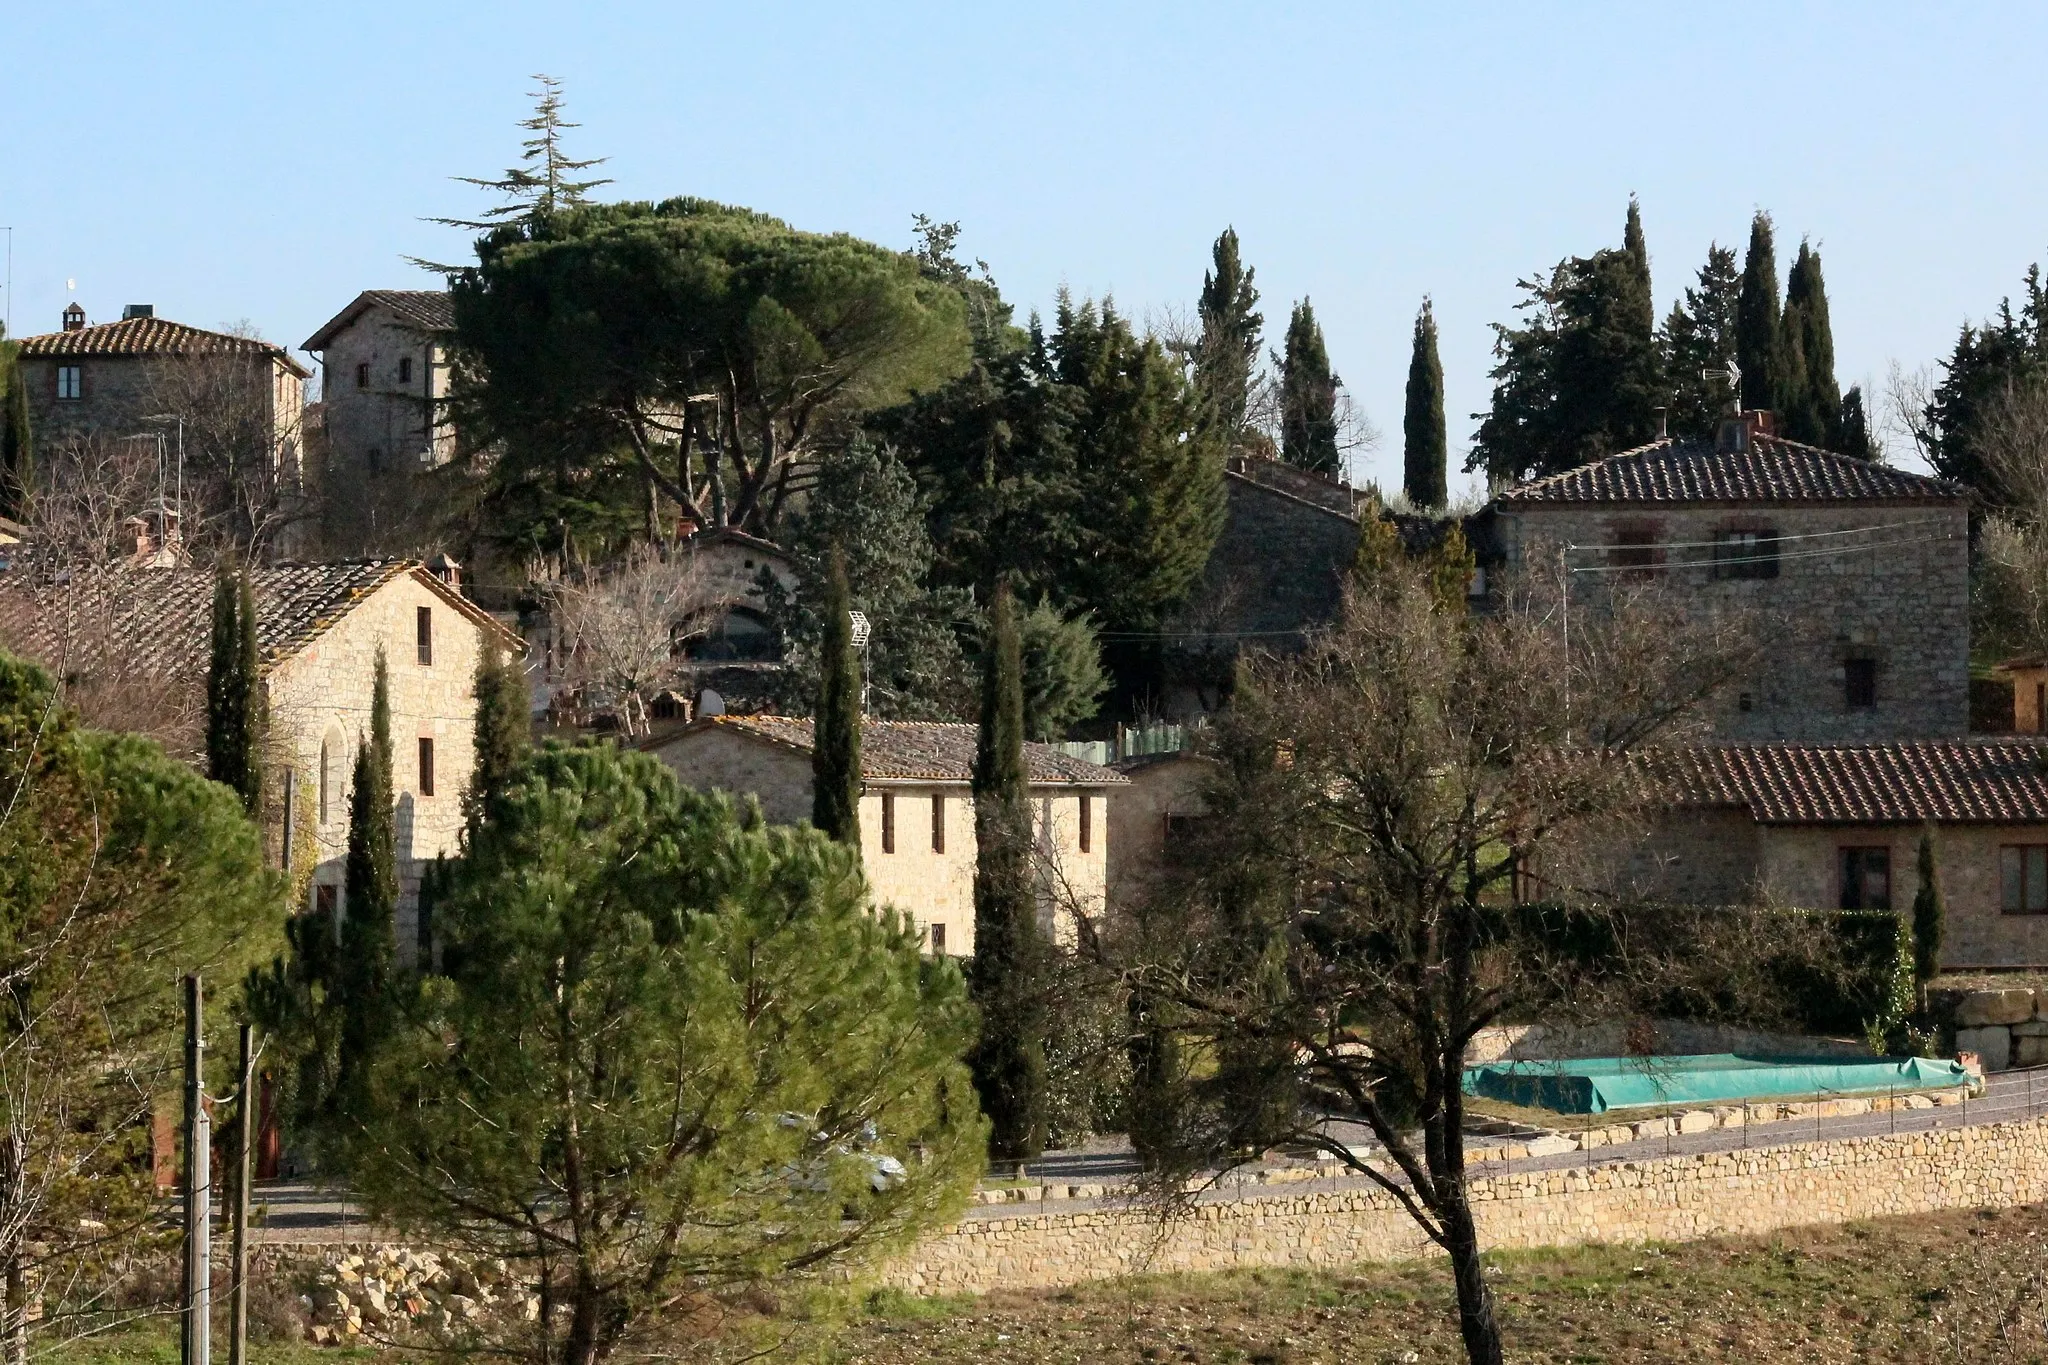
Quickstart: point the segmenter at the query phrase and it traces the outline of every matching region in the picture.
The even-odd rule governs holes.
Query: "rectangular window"
[[[82,398],[82,367],[77,365],[57,366],[56,375],[56,397],[61,400],[77,400]]]
[[[2003,846],[2000,850],[2000,865],[2003,914],[2048,914],[2048,845]]]
[[[432,611],[431,607],[421,606],[416,610],[416,639],[418,663],[423,666],[431,666],[433,662]]]
[[[931,949],[934,954],[944,954],[946,950],[946,926],[941,923],[934,923],[929,926],[929,941]]]
[[[1716,537],[1713,549],[1715,577],[1723,579],[1775,579],[1779,575],[1778,541],[1774,532],[1768,529],[1726,531]]]
[[[1876,705],[1877,683],[1877,662],[1872,658],[1853,658],[1844,661],[1845,703],[1850,708],[1871,708]]]
[[[946,850],[946,810],[944,794],[934,793],[931,799],[931,847],[935,854],[944,854]]]
[[[419,795],[429,797],[434,795],[434,741],[430,738],[421,737],[418,742],[419,776]]]
[[[893,793],[885,792],[881,795],[882,819],[882,851],[886,854],[893,854],[896,850],[896,821],[895,798]]]
[[[1092,848],[1092,803],[1090,795],[1084,792],[1079,796],[1079,848],[1082,853],[1089,853]]]
[[[1619,568],[1644,570],[1652,568],[1658,563],[1654,530],[1638,529],[1619,529],[1615,534],[1609,557],[1610,564]]]
[[[1840,850],[1841,885],[1840,908],[1847,910],[1891,910],[1890,847],[1845,847]]]
[[[412,361],[410,357],[401,357],[399,361],[398,374],[398,379],[401,384],[410,384],[412,380]]]
[[[356,367],[356,387],[360,390],[366,390],[370,387],[371,377],[371,366],[367,363],[359,363]]]
[[[322,883],[314,887],[314,912],[330,921],[337,921],[339,910],[339,888],[334,884]]]

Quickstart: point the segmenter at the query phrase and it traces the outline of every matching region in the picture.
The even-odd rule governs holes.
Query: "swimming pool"
[[[1506,1061],[1466,1067],[1462,1083],[1466,1093],[1517,1105],[1573,1114],[1601,1113],[1610,1109],[1647,1106],[1724,1103],[1788,1096],[1891,1093],[1955,1088],[1968,1082],[1959,1062],[1921,1058],[1760,1057],[1729,1053],[1662,1057],[1615,1057],[1536,1061]]]

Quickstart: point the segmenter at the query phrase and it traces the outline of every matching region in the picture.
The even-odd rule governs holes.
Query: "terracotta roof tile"
[[[1504,504],[1659,504],[1699,502],[1925,501],[1962,499],[1966,492],[1958,485],[1772,436],[1756,435],[1742,451],[1719,450],[1713,441],[1672,438],[1620,453],[1504,491],[1496,500]]]
[[[978,727],[963,723],[865,720],[862,725],[862,776],[874,780],[968,782],[972,776]],[[1091,786],[1125,785],[1128,781],[1122,774],[1071,756],[1050,745],[1026,743],[1024,753],[1031,783]],[[694,728],[719,727],[762,738],[808,754],[812,751],[814,721],[802,717],[725,715],[707,719]]]
[[[146,568],[123,570],[94,580],[87,586],[38,581],[26,566],[0,576],[0,646],[49,665],[95,652],[95,638],[120,641],[123,667],[143,676],[176,679],[202,675],[209,661],[214,574],[208,569]],[[265,670],[303,650],[363,599],[398,576],[420,569],[415,561],[392,559],[279,565],[250,571],[258,618],[258,648]],[[487,614],[420,570],[419,578],[472,618],[503,631]]]
[[[1856,745],[1826,745],[1786,743],[1713,745],[1661,751],[1644,760],[1662,797],[1673,805],[1743,806],[1762,824],[2048,823],[2048,741],[2002,740],[1938,740]]]
[[[20,338],[21,355],[39,358],[86,356],[111,356],[263,354],[281,360],[302,378],[309,373],[280,346],[258,339],[205,330],[157,317],[138,317],[81,328]]]

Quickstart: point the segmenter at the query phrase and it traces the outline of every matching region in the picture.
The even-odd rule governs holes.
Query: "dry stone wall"
[[[1475,1179],[1470,1190],[1484,1244],[1503,1249],[1602,1242],[1671,1241],[1956,1208],[2013,1206],[2048,1199],[2048,1119],[1801,1144]],[[1052,1288],[1131,1273],[1333,1266],[1421,1257],[1434,1249],[1392,1197],[1362,1185],[1338,1190],[1201,1200],[1187,1216],[1164,1221],[1144,1210],[1111,1203],[1017,1216],[998,1208],[977,1211],[891,1267],[888,1282],[921,1293],[983,1292],[995,1288]]]

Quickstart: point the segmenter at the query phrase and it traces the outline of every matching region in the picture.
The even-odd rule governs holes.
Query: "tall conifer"
[[[262,717],[253,592],[246,574],[233,575],[224,564],[215,576],[207,683],[207,740],[208,776],[236,791],[252,816],[260,810]]]
[[[1678,437],[1712,436],[1725,409],[1738,395],[1730,391],[1724,377],[1729,363],[1737,359],[1736,335],[1741,279],[1733,249],[1710,243],[1707,259],[1668,316],[1660,339],[1670,398],[1669,431]]]
[[[1040,932],[1031,865],[1031,825],[1025,757],[1020,642],[1012,593],[1006,581],[997,587],[990,607],[990,636],[985,655],[977,752],[973,776],[977,848],[974,888],[975,948],[969,971],[970,986],[982,1013],[982,1031],[969,1059],[983,1110],[991,1122],[990,1155],[997,1160],[1025,1160],[1042,1151],[1046,1126],[1045,1002],[1043,988],[1046,946]]]
[[[34,480],[32,444],[26,379],[18,363],[18,347],[5,339],[5,328],[0,326],[0,516],[20,520],[26,513],[27,499]]]
[[[264,707],[258,638],[258,623],[252,579],[246,567],[237,578],[237,669],[243,742],[242,761],[236,786],[250,814],[260,816],[263,793],[263,762],[267,718]]]
[[[1737,360],[1741,371],[1741,397],[1744,408],[1771,409],[1777,404],[1785,385],[1779,290],[1772,223],[1768,214],[1759,210],[1754,216],[1744,264],[1738,306],[1736,341]]]
[[[1336,394],[1342,382],[1332,370],[1324,336],[1307,297],[1293,307],[1285,339],[1285,353],[1280,357],[1281,381],[1282,456],[1287,462],[1301,468],[1335,478],[1343,472],[1336,416]]]
[[[345,1103],[362,1077],[361,1067],[383,1024],[396,958],[396,912],[398,895],[388,673],[381,647],[375,661],[370,734],[359,738],[349,803],[350,820],[344,866],[344,901],[340,951],[335,972],[341,1017],[339,1101]]]
[[[1792,439],[1837,449],[1842,439],[1842,397],[1836,375],[1829,312],[1819,253],[1803,240],[1788,276],[1783,322],[1785,369],[1779,430]]]
[[[1841,434],[1836,446],[1840,453],[1864,460],[1876,459],[1878,454],[1870,434],[1861,386],[1852,386],[1843,397]]]
[[[1256,310],[1259,294],[1253,286],[1254,270],[1241,264],[1239,239],[1233,228],[1226,228],[1216,241],[1212,253],[1213,270],[1206,272],[1198,305],[1201,329],[1194,361],[1195,381],[1207,416],[1229,448],[1241,444],[1249,405],[1251,383],[1260,345],[1263,317]]]
[[[481,652],[472,685],[476,704],[473,744],[474,759],[470,779],[463,798],[467,832],[472,834],[487,817],[492,802],[503,792],[531,747],[530,709],[523,668],[517,660],[508,659],[495,640],[487,640]]]
[[[1945,932],[1945,903],[1939,884],[1932,826],[1922,831],[1917,850],[1918,885],[1912,907],[1912,933],[1914,948],[1914,975],[1919,1008],[1924,1011],[1926,1004],[1926,986],[1940,973]]]
[[[860,715],[861,665],[852,637],[851,599],[843,550],[835,542],[829,555],[813,749],[813,825],[832,839],[858,850],[860,843],[859,804],[862,791]]]
[[[1439,355],[1437,330],[1431,302],[1426,296],[1414,324],[1404,417],[1404,493],[1410,503],[1419,508],[1439,508],[1448,502],[1447,475],[1448,446],[1443,373]]]
[[[1623,251],[1629,262],[1633,279],[1625,304],[1625,321],[1630,331],[1645,345],[1649,344],[1655,329],[1654,294],[1651,277],[1650,260],[1638,200],[1631,194],[1625,221]]]

